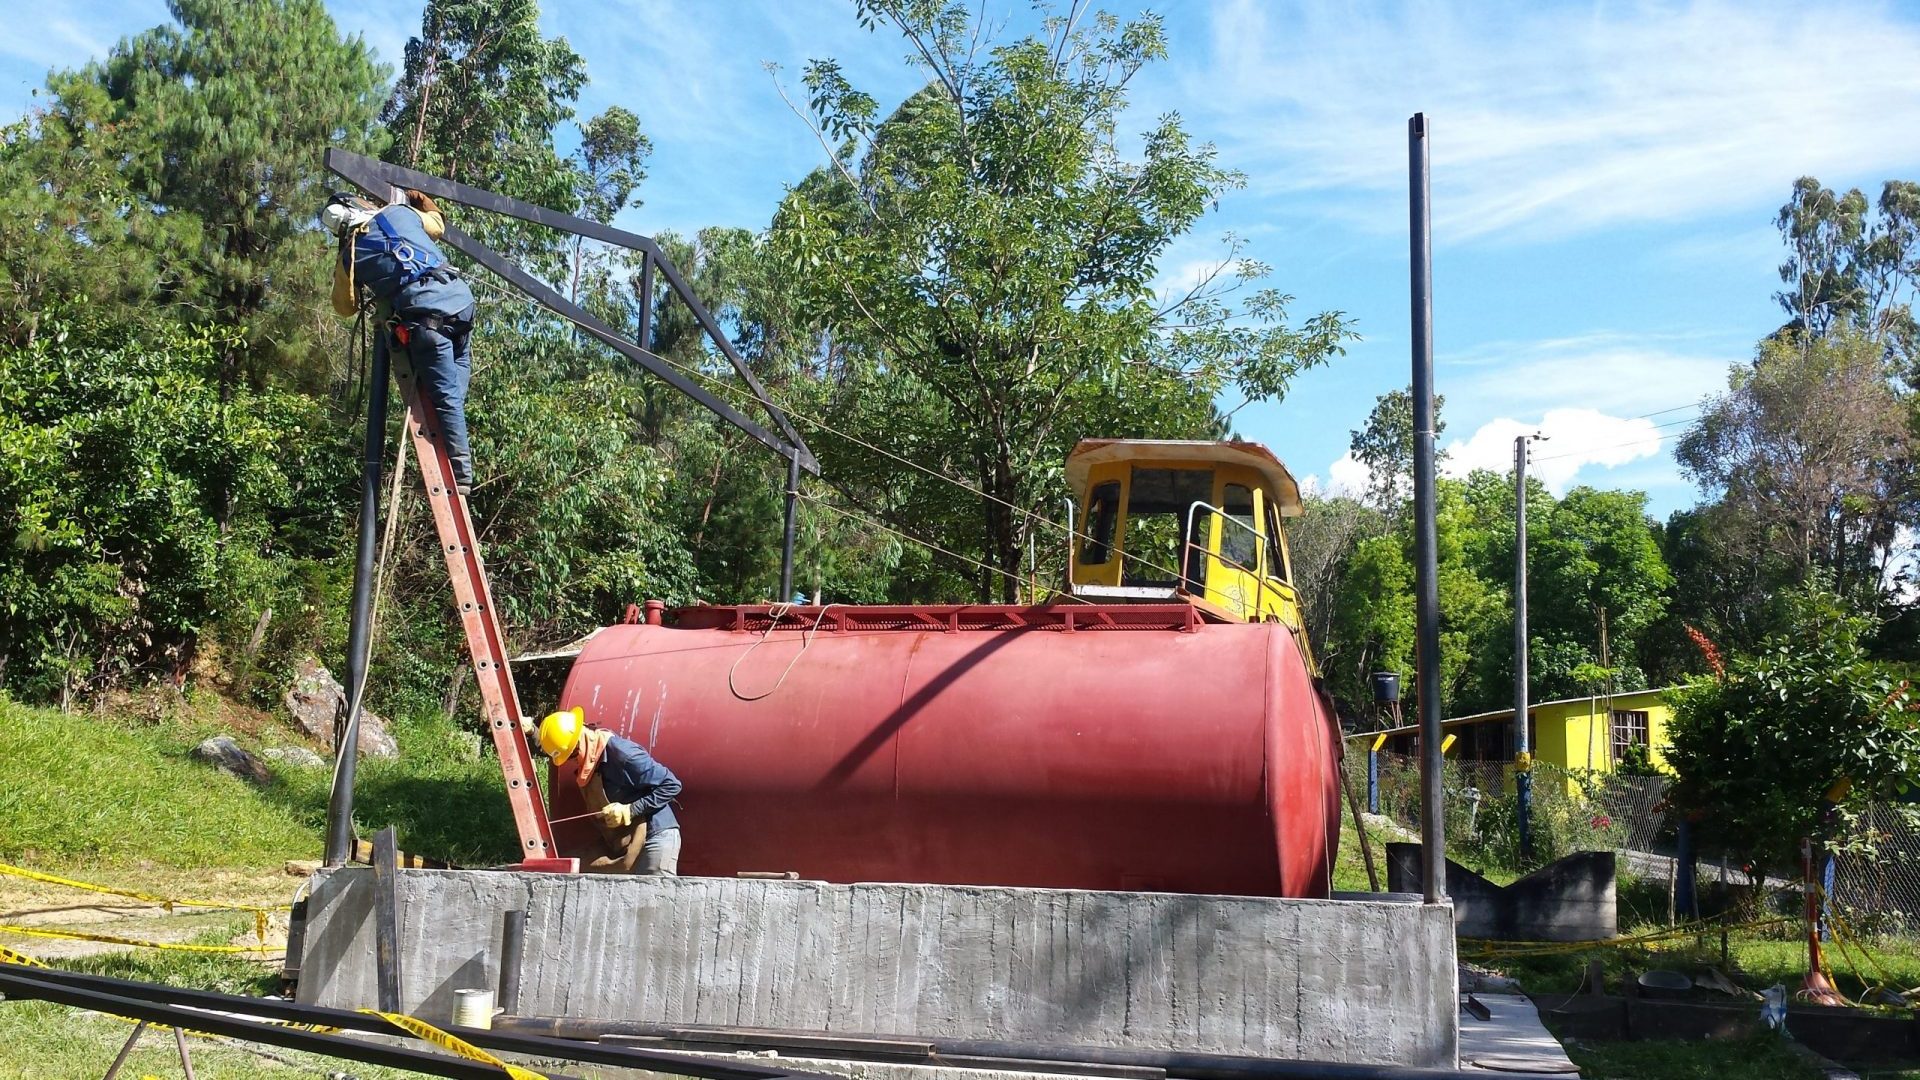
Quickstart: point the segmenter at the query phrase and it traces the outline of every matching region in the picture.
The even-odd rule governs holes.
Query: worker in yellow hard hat
[[[587,863],[588,870],[675,876],[682,836],[671,802],[682,790],[682,782],[638,743],[611,732],[585,723],[583,710],[577,707],[548,715],[537,728],[540,748],[557,767],[580,758],[575,779],[590,810],[598,810],[597,822],[610,853]]]

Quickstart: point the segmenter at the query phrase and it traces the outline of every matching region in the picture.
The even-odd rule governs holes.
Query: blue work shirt
[[[603,789],[609,801],[630,804],[635,821],[647,821],[650,831],[661,832],[679,827],[670,802],[682,789],[682,784],[674,774],[637,743],[611,732],[598,769]]]

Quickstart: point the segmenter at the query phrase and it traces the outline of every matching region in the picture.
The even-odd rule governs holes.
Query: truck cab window
[[[1266,572],[1268,576],[1290,584],[1286,563],[1280,546],[1281,522],[1277,506],[1269,501],[1267,508],[1268,512],[1267,532],[1265,539],[1267,550],[1267,563]]]
[[[1226,484],[1224,490],[1221,508],[1226,518],[1221,525],[1220,559],[1231,566],[1248,573],[1259,573],[1257,563],[1260,540],[1252,490],[1240,484]]]
[[[1080,559],[1082,564],[1091,565],[1105,564],[1110,558],[1117,524],[1121,484],[1117,481],[1106,481],[1094,487],[1089,497],[1085,533]]]

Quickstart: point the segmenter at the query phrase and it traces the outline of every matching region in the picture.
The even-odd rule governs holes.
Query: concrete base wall
[[[1457,1047],[1456,971],[1452,909],[1415,904],[1000,888],[404,870],[398,879],[403,1008],[431,1021],[451,1016],[454,989],[496,986],[501,914],[524,908],[530,917],[518,1010],[524,1014],[950,1038],[974,1038],[1452,1067]],[[336,1007],[372,1007],[376,996],[371,870],[350,867],[316,874],[309,900],[299,999]]]
[[[1453,904],[1458,935],[1467,938],[1519,941],[1569,942],[1611,939],[1617,935],[1616,856],[1614,851],[1573,853],[1502,887],[1450,859],[1446,861],[1446,891]],[[1388,843],[1387,852],[1389,889],[1424,891],[1424,868],[1419,843]]]

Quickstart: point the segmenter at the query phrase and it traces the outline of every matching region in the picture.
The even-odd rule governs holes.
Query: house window
[[[1649,742],[1649,713],[1644,710],[1616,710],[1612,711],[1612,759],[1616,762],[1621,761],[1631,746],[1647,746]]]

